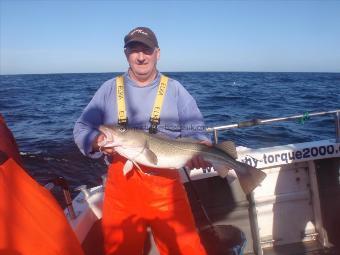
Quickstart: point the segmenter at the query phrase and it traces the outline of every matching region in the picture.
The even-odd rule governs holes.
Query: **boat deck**
[[[300,254],[309,255],[337,255],[340,253],[336,253],[335,249],[325,249],[319,242],[315,241],[311,241],[307,242],[303,242],[285,245],[277,246],[269,248],[264,248],[263,251],[263,255],[302,255]]]
[[[104,244],[102,231],[101,230],[101,220],[98,220],[92,227],[82,244],[82,247],[85,253],[85,255],[91,255],[95,254],[98,255],[104,255],[104,249],[103,244]]]

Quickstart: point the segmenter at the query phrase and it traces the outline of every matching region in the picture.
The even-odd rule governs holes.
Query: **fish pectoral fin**
[[[151,150],[149,148],[145,148],[143,152],[144,155],[149,162],[155,165],[157,165],[158,161],[157,155]]]
[[[139,165],[134,160],[128,159],[130,160],[127,160],[123,168],[123,174],[125,175],[131,171],[133,167],[134,164],[138,169],[138,170],[142,171]]]
[[[133,162],[131,160],[127,160],[125,164],[124,165],[123,170],[123,174],[125,175],[132,170],[133,166]]]
[[[237,158],[237,153],[235,145],[233,141],[226,141],[219,143],[213,146],[221,150],[226,153],[230,156],[235,159]]]
[[[142,170],[138,164],[137,162],[133,161],[131,162],[136,166],[138,170],[142,171]]]

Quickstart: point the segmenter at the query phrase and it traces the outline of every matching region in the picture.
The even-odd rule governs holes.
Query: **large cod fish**
[[[229,141],[218,144],[213,146],[209,146],[185,139],[171,139],[161,135],[150,134],[142,130],[134,129],[127,129],[117,126],[102,125],[98,128],[105,136],[104,140],[97,145],[104,147],[114,147],[116,152],[127,159],[123,169],[125,175],[135,166],[140,169],[139,164],[151,167],[158,168],[179,169],[185,166],[186,162],[196,155],[201,155],[205,161],[210,162],[213,167],[218,173],[223,178],[232,173],[235,173],[244,192],[248,194],[260,184],[266,175],[264,172],[246,164],[235,160],[237,155],[234,143]],[[232,169],[235,171],[230,171]]]

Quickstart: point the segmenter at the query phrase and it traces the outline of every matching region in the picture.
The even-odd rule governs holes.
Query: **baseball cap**
[[[152,48],[158,47],[158,42],[156,37],[154,33],[150,28],[144,27],[137,27],[130,31],[124,38],[124,47],[127,47],[128,44],[132,42],[139,42],[144,44],[151,48]]]

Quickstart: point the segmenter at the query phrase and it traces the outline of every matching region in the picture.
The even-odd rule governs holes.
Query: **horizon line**
[[[332,71],[161,71],[161,73],[326,73],[331,74],[329,73],[336,74],[340,73],[340,72]],[[62,73],[58,72],[52,73],[54,72],[48,73],[15,73],[1,74],[0,72],[0,76],[22,75],[45,75],[76,74],[99,74],[120,73],[124,73],[127,71],[105,71],[101,72],[68,72]]]

